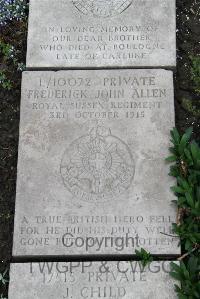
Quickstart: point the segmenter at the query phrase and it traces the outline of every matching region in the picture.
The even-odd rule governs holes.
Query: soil
[[[1,88],[0,93],[0,273],[7,269],[11,260],[11,256],[13,232],[13,225],[16,185],[16,172],[17,162],[20,104],[21,82],[21,73],[14,67],[12,63],[5,62],[0,54],[0,70],[6,68],[9,79],[13,82],[13,88],[9,91],[5,90]],[[194,112],[200,109],[200,97],[194,89],[194,84],[191,77],[191,61],[190,56],[200,55],[200,7],[199,0],[177,0],[177,70],[175,74],[175,98],[176,120],[176,125],[182,133],[188,127],[193,126],[194,136],[196,140],[200,141],[200,115]],[[5,26],[0,28],[0,40],[13,45],[18,51],[18,57],[20,61],[25,63],[27,26],[26,21],[12,21]],[[0,295],[7,296],[7,283],[4,287],[0,282]],[[184,99],[188,99],[194,109],[188,109],[183,105]]]

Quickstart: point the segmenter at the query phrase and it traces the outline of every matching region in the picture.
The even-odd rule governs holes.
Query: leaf
[[[182,271],[187,271],[185,263],[182,261],[180,261],[180,267]]]
[[[195,205],[194,201],[190,193],[186,192],[185,194],[187,201],[187,202],[190,207],[194,207]]]
[[[186,180],[181,178],[182,177],[177,177],[178,184],[184,188],[185,190],[189,190],[190,188],[190,187],[187,181]]]
[[[184,203],[186,202],[186,198],[184,197],[179,197],[178,200],[178,206],[183,207]]]
[[[186,129],[185,135],[187,135],[188,141],[191,137],[193,132],[193,127],[190,127]]]
[[[181,275],[179,273],[175,272],[170,272],[170,276],[177,280],[181,280]]]
[[[188,251],[189,250],[190,251],[192,247],[192,244],[190,240],[188,239],[186,239],[185,244],[185,250]]]
[[[175,283],[174,287],[175,285],[175,290],[176,292],[180,292],[181,290],[181,288],[177,285]]]
[[[176,155],[177,153],[176,149],[174,148],[176,147],[169,147],[169,151],[173,154]]]
[[[198,146],[196,142],[194,141],[193,141],[190,146],[191,151],[192,155],[194,161],[198,160],[199,157],[200,159],[200,151]]]
[[[194,256],[192,256],[189,258],[188,265],[189,272],[193,274],[197,271],[198,271],[198,258]]]
[[[184,150],[185,155],[190,162],[190,163],[194,163],[193,162],[192,156],[190,152],[186,147]]]
[[[172,270],[176,270],[174,271],[178,272],[180,271],[180,266],[173,262],[171,262],[170,265]]]
[[[141,263],[143,267],[143,268],[148,264],[153,261],[153,258],[150,253],[145,250],[142,248],[141,247],[140,251],[136,249],[135,251],[137,258],[138,256],[141,260]]]
[[[174,155],[170,156],[165,159],[167,162],[173,162],[177,161],[178,158]]]
[[[192,134],[192,132],[193,128],[188,128],[185,133],[182,137],[179,145],[179,153],[182,155],[183,154],[187,144]]]
[[[200,159],[198,158],[197,162],[196,160],[196,165],[197,169],[199,169],[200,171]]]
[[[178,130],[175,128],[173,128],[173,131],[172,129],[170,133],[172,138],[175,145],[178,145],[180,142],[180,136]]]
[[[4,286],[7,282],[8,284],[8,281],[5,277],[8,271],[8,269],[7,269],[2,273],[4,274],[0,273],[0,281]]]
[[[139,250],[135,249],[135,254],[138,256],[140,256],[140,254]]]
[[[200,201],[200,187],[198,186],[197,185],[196,191],[196,195],[198,200]]]
[[[185,193],[184,189],[180,188],[182,187],[177,186],[173,186],[170,188],[174,193],[178,193],[183,194]]]

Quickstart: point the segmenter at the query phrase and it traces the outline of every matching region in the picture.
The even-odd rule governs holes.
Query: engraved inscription
[[[91,202],[100,202],[115,198],[126,190],[130,185],[133,179],[134,173],[134,163],[131,152],[126,144],[121,140],[111,134],[111,130],[103,127],[92,128],[89,135],[83,136],[73,142],[65,152],[61,164],[61,173],[65,186],[77,197],[82,200],[85,200]]]
[[[175,216],[167,215],[150,215],[147,217],[143,215],[133,214],[121,216],[102,214],[100,216],[96,215],[84,215],[78,216],[74,214],[66,215],[48,215],[40,214],[29,217],[23,216],[20,223],[20,228],[19,232],[20,236],[19,243],[22,247],[38,249],[45,247],[50,247],[57,248],[61,246],[73,250],[81,249],[88,253],[92,250],[96,253],[103,252],[106,250],[111,249],[115,252],[122,252],[130,248],[132,253],[136,249],[143,247],[147,248],[150,246],[163,246],[167,248],[178,243],[178,239],[173,234],[172,225],[175,221]]]
[[[94,68],[131,67],[142,68],[166,67],[169,68],[175,66],[176,57],[175,36],[175,1],[159,0],[69,0],[34,0],[31,6],[30,15],[34,15],[30,19],[27,54],[27,66],[32,68],[36,67],[49,68]],[[52,13],[45,13],[50,10]]]
[[[177,245],[179,240],[173,233],[171,224],[175,222],[176,214],[173,206],[168,204],[175,198],[168,187],[174,183],[169,176],[164,161],[169,143],[169,128],[174,125],[172,71],[146,69],[90,70],[53,71],[24,72],[23,79],[22,105],[23,109],[20,136],[20,148],[19,163],[20,171],[23,175],[18,183],[17,197],[18,207],[15,225],[14,256],[62,256],[127,255],[142,247],[154,254],[180,254]],[[75,298],[82,298],[78,294]]]
[[[74,5],[82,14],[87,15],[92,15],[95,17],[109,17],[114,16],[120,14],[126,10],[132,3],[133,0],[83,0],[75,0],[71,2],[74,4]]]
[[[176,298],[173,288],[174,281],[169,279],[170,265],[170,261],[154,261],[143,267],[140,261],[86,261],[82,262],[78,261],[70,262],[49,262],[35,262],[20,264],[12,264],[11,269],[10,299],[35,299],[35,288],[29,288],[30,285],[37,286],[37,298],[48,299],[52,298],[61,299],[122,299],[145,298],[150,298],[159,299],[162,290],[162,298],[168,299],[171,298]],[[28,289],[28,296],[24,290]],[[23,284],[17,282],[23,280]],[[157,286],[159,280],[159,289]]]
[[[42,113],[48,117],[52,121],[65,119],[72,120],[76,119],[77,121],[88,120],[110,120],[117,121],[120,119],[126,121],[131,120],[141,122],[148,119],[156,113],[162,113],[163,109],[167,109],[167,103],[166,99],[170,93],[165,86],[159,86],[159,78],[152,75],[144,76],[139,76],[135,75],[131,76],[124,75],[114,76],[108,76],[105,71],[105,76],[81,76],[58,76],[57,78],[51,75],[45,80],[43,76],[38,77],[38,87],[27,89],[26,96],[34,113]]]

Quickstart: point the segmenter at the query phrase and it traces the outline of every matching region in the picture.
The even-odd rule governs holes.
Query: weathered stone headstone
[[[108,298],[126,299],[130,299],[134,298],[141,299],[151,298],[156,299],[177,299],[174,289],[174,280],[170,277],[169,272],[170,266],[168,261],[163,262],[153,262],[143,270],[138,262],[128,262],[120,261],[118,262],[84,262],[64,263],[56,262],[25,264],[11,264],[10,284],[9,299],[47,299],[51,298],[62,299],[101,298],[110,299]]]
[[[43,72],[24,72],[23,74],[17,190],[13,256],[44,256],[111,255],[134,254],[135,249],[142,247],[154,254],[179,254],[178,242],[177,238],[170,237],[172,224],[175,220],[176,210],[171,201],[175,198],[169,189],[174,182],[168,175],[168,168],[164,161],[169,145],[169,129],[174,126],[173,84],[172,72],[163,70],[100,70],[80,71]]]
[[[91,0],[30,0],[30,7],[28,35],[27,67],[32,68],[78,68],[101,67],[175,67],[176,59],[175,0],[117,0],[113,1]]]

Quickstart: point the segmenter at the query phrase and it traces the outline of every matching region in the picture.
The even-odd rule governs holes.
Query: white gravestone
[[[168,175],[168,166],[164,160],[168,153],[170,128],[174,126],[173,80],[172,71],[156,70],[101,70],[77,71],[43,72],[23,72],[17,189],[13,255],[17,257],[26,256],[122,255],[126,254],[133,255],[135,250],[142,247],[154,254],[174,255],[179,254],[178,239],[172,236],[172,223],[176,221],[176,207],[171,201],[175,198],[169,187],[175,183]]]

